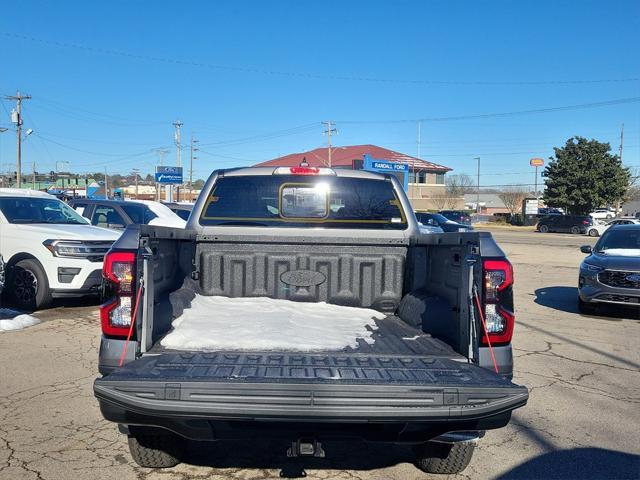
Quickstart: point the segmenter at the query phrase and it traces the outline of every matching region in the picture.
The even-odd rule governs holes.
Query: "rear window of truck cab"
[[[248,175],[218,178],[206,201],[200,220],[202,226],[221,226],[315,227],[332,228],[384,229],[407,229],[406,216],[390,181],[364,178],[353,178],[324,175],[320,176],[288,175]]]

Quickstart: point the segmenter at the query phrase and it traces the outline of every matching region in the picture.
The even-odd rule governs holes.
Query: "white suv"
[[[103,257],[120,234],[114,231],[92,226],[68,205],[49,194],[32,190],[0,188],[0,251],[7,265],[6,292],[17,307],[27,310],[43,309],[55,298],[99,293],[102,280],[101,274]]]
[[[606,219],[606,220],[614,218],[616,216],[616,212],[608,208],[598,208],[589,214],[593,219],[597,219],[599,220]]]

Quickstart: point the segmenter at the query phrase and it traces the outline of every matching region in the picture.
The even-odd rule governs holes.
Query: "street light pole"
[[[480,211],[479,198],[480,200],[480,157],[474,157],[477,161],[477,183],[476,204],[476,213],[479,213]]]

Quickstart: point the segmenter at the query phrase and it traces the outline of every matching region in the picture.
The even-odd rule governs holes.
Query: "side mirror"
[[[580,251],[585,254],[591,254],[592,252],[592,247],[589,245],[584,245],[580,247]]]

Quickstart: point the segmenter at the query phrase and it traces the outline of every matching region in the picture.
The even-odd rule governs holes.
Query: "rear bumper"
[[[94,385],[94,392],[99,401],[103,416],[108,420],[122,424],[165,428],[186,437],[201,440],[233,437],[241,432],[252,431],[266,427],[275,436],[310,430],[319,436],[323,434],[333,437],[356,437],[373,440],[396,441],[424,441],[453,430],[485,430],[503,427],[509,422],[512,410],[526,404],[528,397],[527,389],[523,387],[496,388],[425,388],[421,386],[301,384],[186,382],[178,383],[152,382],[111,382],[100,378]]]

